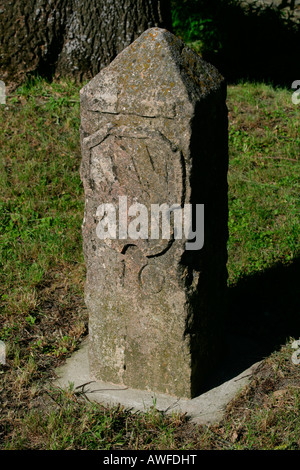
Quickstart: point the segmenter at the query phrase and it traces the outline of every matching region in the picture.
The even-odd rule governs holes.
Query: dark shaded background
[[[262,81],[290,87],[293,81],[300,78],[300,40],[299,31],[300,7],[299,2],[289,0],[281,2],[281,6],[290,5],[290,9],[257,6],[257,2],[252,2],[249,8],[242,7],[239,1],[233,0],[172,0],[172,11],[174,32],[187,42],[195,44],[202,57],[216,66],[229,82],[233,83],[240,80]],[[292,13],[298,11],[298,15],[287,17],[287,12]]]

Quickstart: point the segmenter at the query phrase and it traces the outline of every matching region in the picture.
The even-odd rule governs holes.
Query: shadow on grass
[[[262,272],[243,278],[234,286],[228,288],[228,312],[225,320],[227,345],[224,351],[224,357],[220,358],[219,369],[210,379],[202,393],[223,383],[235,377],[257,362],[262,360],[273,352],[280,349],[291,337],[296,339],[300,337],[299,281],[300,277],[300,258],[296,258],[290,265],[276,265]]]

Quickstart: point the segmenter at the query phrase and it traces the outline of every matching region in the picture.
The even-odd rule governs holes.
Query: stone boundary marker
[[[184,398],[192,398],[198,395],[208,375],[218,363],[222,344],[222,326],[225,314],[227,221],[227,176],[228,162],[226,88],[225,80],[213,66],[205,62],[170,32],[156,27],[145,32],[81,90],[81,140],[82,156],[81,173],[85,194],[85,211],[82,229],[84,253],[87,271],[85,299],[89,314],[89,363],[91,379],[126,387]],[[138,203],[149,211],[154,204],[204,206],[204,245],[201,249],[187,250],[187,234],[178,239],[172,220],[170,239],[131,238],[120,229],[120,218],[130,219],[130,212],[119,206],[120,198],[126,198],[129,207]],[[119,230],[116,236],[100,239],[97,230],[104,214],[99,215],[99,205],[108,204],[116,209]]]

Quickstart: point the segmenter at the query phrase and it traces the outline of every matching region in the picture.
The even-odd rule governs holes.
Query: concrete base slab
[[[150,409],[154,406],[158,410],[170,413],[175,412],[186,413],[192,421],[198,424],[207,424],[219,422],[222,418],[224,414],[226,406],[247,383],[253,372],[259,363],[254,364],[235,377],[232,378],[193,399],[188,400],[151,392],[131,389],[123,386],[119,386],[97,381],[92,381],[89,374],[88,347],[88,340],[85,340],[82,344],[81,348],[72,355],[63,366],[56,370],[57,377],[53,383],[57,386],[63,389],[69,388],[71,384],[80,391],[82,391],[89,400],[103,404],[114,405],[120,404],[125,408],[134,411],[140,411],[144,412]]]

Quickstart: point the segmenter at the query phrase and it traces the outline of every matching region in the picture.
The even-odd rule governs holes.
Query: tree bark
[[[171,13],[169,0],[12,0],[0,0],[0,78],[7,83],[18,84],[31,74],[38,74],[49,78],[55,76],[71,76],[81,81],[95,76],[100,70],[111,62],[117,54],[132,42],[145,30],[154,26],[162,27],[171,30]]]

